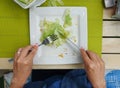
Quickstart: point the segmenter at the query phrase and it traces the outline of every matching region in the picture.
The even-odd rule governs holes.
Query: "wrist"
[[[100,83],[93,84],[93,88],[106,88],[106,84],[105,80]]]
[[[24,87],[25,82],[17,80],[16,78],[13,78],[11,82],[11,84],[10,88],[23,88],[23,85]]]

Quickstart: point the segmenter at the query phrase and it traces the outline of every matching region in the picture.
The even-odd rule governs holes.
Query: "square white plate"
[[[30,40],[31,44],[40,43],[40,38],[41,34],[40,29],[40,21],[46,19],[50,21],[56,21],[54,20],[58,19],[60,20],[60,24],[63,24],[63,22],[62,18],[64,13],[66,9],[70,9],[70,11],[72,19],[72,26],[66,29],[64,29],[70,31],[71,35],[70,39],[77,45],[82,48],[87,49],[88,44],[87,40],[88,42],[87,36],[88,38],[87,27],[87,9],[84,7],[37,7],[35,8],[31,8],[30,11]],[[35,57],[34,58],[34,64],[69,64],[82,63],[82,60],[80,56],[76,54],[71,46],[67,43],[64,44],[57,48],[56,47],[44,46],[39,47],[38,51]]]

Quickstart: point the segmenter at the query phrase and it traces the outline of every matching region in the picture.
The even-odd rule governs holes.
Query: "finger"
[[[30,59],[28,60],[33,60],[34,57],[38,49],[38,46],[35,45],[32,50],[27,57]]]
[[[98,60],[102,62],[102,58],[98,55],[96,53],[96,58],[97,56]]]
[[[20,55],[22,51],[22,48],[19,48],[15,54],[14,59],[14,61],[18,61],[17,60]]]
[[[84,62],[85,63],[89,63],[90,62],[90,58],[89,57],[84,49],[80,49],[82,57],[84,58],[82,58]]]
[[[14,69],[15,69],[17,65],[17,61],[19,57],[22,50],[22,48],[19,48],[15,54],[14,59],[14,64],[13,62],[14,67],[13,65]]]
[[[89,50],[86,51],[88,55],[92,61],[98,62],[99,60],[96,53],[93,52]]]
[[[101,57],[97,55],[97,57],[100,63],[103,64],[104,64],[104,62],[102,58]]]
[[[23,49],[21,53],[20,58],[22,59],[27,56],[30,49],[32,49],[33,46],[31,45],[29,46],[28,46],[24,48]]]

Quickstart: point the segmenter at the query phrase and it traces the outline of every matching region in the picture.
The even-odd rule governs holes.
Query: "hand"
[[[13,76],[11,84],[11,87],[9,88],[22,88],[24,85],[27,79],[31,73],[32,69],[33,62],[33,58],[35,55],[38,48],[38,46],[36,45],[32,46],[28,46],[24,48],[20,48],[15,55],[14,59],[13,70]],[[30,49],[32,49],[31,53],[30,50]]]
[[[86,51],[83,49],[81,49],[81,53],[83,58],[85,68],[88,78],[93,86],[93,88],[106,88],[104,76],[105,70],[105,65],[102,59],[95,53],[91,51]]]

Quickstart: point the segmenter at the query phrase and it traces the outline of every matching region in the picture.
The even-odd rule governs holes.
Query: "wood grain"
[[[120,54],[116,55],[118,54],[103,54],[102,57],[106,65],[106,67],[105,65],[106,69],[120,69]],[[75,64],[73,65],[35,65],[34,64],[33,69],[77,69],[84,68],[83,64]],[[1,59],[0,60],[0,67],[1,71],[2,69],[6,70],[4,69],[8,70],[9,68],[9,70],[13,68],[12,66],[13,65],[8,62],[9,58],[3,58]]]
[[[76,69],[83,68],[83,64],[74,64],[72,65],[35,65],[34,64],[33,69]],[[13,69],[13,64],[8,62],[8,60],[11,58],[1,58],[0,61],[0,67],[1,71],[3,69]]]
[[[119,36],[120,38],[120,21],[104,21],[103,24],[103,36],[113,36],[111,37],[117,36],[115,37]]]
[[[105,63],[106,70],[107,69],[120,69],[120,54],[103,54],[102,57]]]
[[[102,52],[105,53],[120,53],[120,38],[103,38],[102,48]]]

